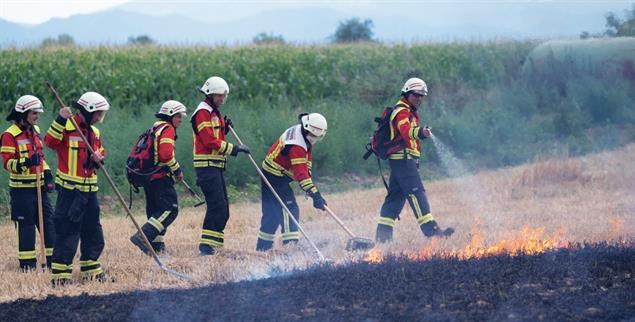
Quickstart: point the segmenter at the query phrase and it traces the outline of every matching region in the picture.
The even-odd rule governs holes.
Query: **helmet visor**
[[[325,137],[323,136],[316,136],[311,133],[307,133],[306,139],[307,137],[307,139],[312,145],[320,141]]]

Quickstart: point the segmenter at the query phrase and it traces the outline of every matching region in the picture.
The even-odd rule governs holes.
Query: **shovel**
[[[329,207],[325,205],[325,209],[330,216],[348,233],[351,238],[347,241],[346,249],[347,251],[364,250],[374,248],[375,244],[373,240],[367,238],[357,237],[343,222]]]

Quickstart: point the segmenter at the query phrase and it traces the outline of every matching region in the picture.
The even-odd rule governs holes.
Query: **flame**
[[[384,260],[383,256],[378,248],[373,248],[368,252],[364,258],[364,261],[370,263],[376,264],[381,262]]]
[[[625,234],[624,226],[625,220],[622,218],[613,217],[615,218],[609,218],[608,221],[610,227],[609,238],[612,240],[618,240],[622,238]]]
[[[493,256],[503,254],[508,254],[512,256],[517,256],[522,254],[529,255],[533,255],[543,253],[550,250],[569,247],[569,243],[562,241],[563,228],[558,229],[551,237],[545,235],[545,228],[532,228],[525,226],[519,231],[513,231],[509,233],[510,239],[504,239],[490,246],[486,245],[484,235],[474,227],[472,229],[470,242],[462,249],[455,251],[445,251],[439,249],[440,239],[432,239],[428,245],[419,251],[413,252],[406,252],[402,254],[411,261],[432,259],[433,257],[442,258],[457,258],[463,260]],[[365,256],[364,261],[371,263],[378,263],[382,262],[384,258],[379,249],[374,248]]]

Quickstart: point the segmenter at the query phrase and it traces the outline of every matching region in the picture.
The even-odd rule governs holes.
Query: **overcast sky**
[[[346,12],[364,14],[375,12],[392,13],[397,12],[415,17],[417,13],[408,10],[408,6],[425,7],[434,7],[435,3],[447,2],[473,4],[477,3],[498,4],[506,6],[522,3],[543,4],[558,4],[569,7],[572,3],[579,10],[596,10],[600,7],[606,10],[627,9],[635,0],[614,1],[590,0],[492,0],[453,0],[449,1],[433,0],[346,0],[342,1],[326,0],[237,0],[233,1],[221,0],[185,0],[181,1],[169,0],[56,0],[0,0],[0,18],[19,23],[38,24],[46,21],[54,17],[64,18],[77,14],[94,12],[114,7],[126,3],[129,9],[134,9],[134,4],[139,2],[156,4],[155,11],[150,14],[160,14],[179,13],[180,6],[183,2],[194,3],[223,3],[225,8],[229,3],[235,10],[204,15],[206,20],[226,21],[251,16],[264,10],[285,7],[293,7],[316,6],[338,9]]]
[[[75,14],[85,13],[89,13],[109,8],[126,2],[128,1],[98,0],[85,0],[81,1],[77,0],[0,0],[0,18],[13,22],[35,24],[44,22],[54,17],[68,17]]]

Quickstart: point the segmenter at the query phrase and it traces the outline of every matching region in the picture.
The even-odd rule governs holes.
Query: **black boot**
[[[258,238],[256,248],[257,251],[264,252],[269,250],[272,249],[273,245],[273,241],[269,241]]]
[[[27,273],[36,270],[37,267],[36,262],[35,260],[31,260],[27,261],[20,261],[20,265],[19,265],[22,272]]]
[[[421,230],[426,237],[442,237],[446,238],[450,236],[454,233],[454,229],[451,227],[449,227],[445,229],[440,229],[437,223],[433,220],[421,226],[420,225]]]
[[[199,255],[202,256],[210,256],[215,254],[215,249],[212,247],[211,246],[202,244],[203,245],[199,245]]]
[[[108,275],[107,275],[103,272],[102,272],[95,275],[86,275],[82,276],[82,279],[84,282],[95,281],[102,283],[104,283],[108,281]]]
[[[392,242],[393,238],[393,228],[389,226],[381,224],[380,223],[377,227],[376,234],[376,242],[381,243],[383,243]]]
[[[130,241],[145,254],[148,255],[150,255],[150,251],[149,250],[145,244],[139,232],[138,232],[134,234],[134,235],[130,237]]]
[[[65,279],[59,279],[51,280],[51,284],[52,288],[61,287],[72,285],[72,281],[73,280],[64,278]]]
[[[153,242],[151,243],[153,248],[156,253],[162,253],[166,251],[165,244],[166,243],[160,242]]]

